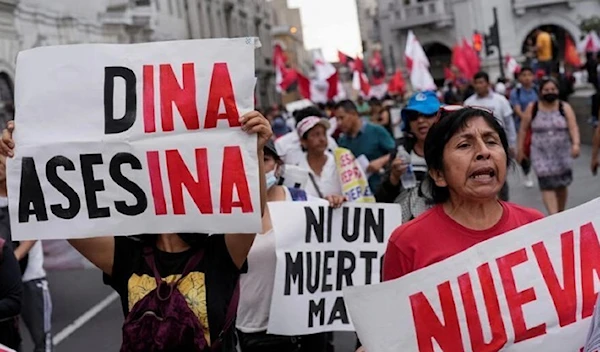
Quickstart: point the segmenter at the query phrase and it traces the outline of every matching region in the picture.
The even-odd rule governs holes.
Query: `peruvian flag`
[[[360,91],[361,95],[365,97],[368,97],[370,93],[371,89],[368,79],[365,73],[357,71],[354,71],[352,83],[352,86],[354,90]]]
[[[517,62],[517,60],[509,55],[507,55],[505,61],[505,63],[506,71],[514,75],[519,73],[521,69],[521,65]]]
[[[373,52],[373,55],[369,62],[369,64],[372,74],[372,81],[373,85],[380,85],[384,83],[385,79],[385,69],[383,61],[381,55],[380,51],[377,50]]]
[[[364,72],[364,64],[361,58],[357,57],[355,60],[354,65],[354,70],[352,71]]]
[[[413,90],[435,90],[437,87],[429,70],[430,63],[421,45],[412,31],[409,31],[405,50],[405,58],[410,71],[410,79]]]
[[[322,81],[315,79],[312,80],[297,72],[298,80],[298,88],[301,95],[306,99],[308,99],[315,103],[325,103],[330,100],[333,100],[338,94],[339,81],[337,71],[326,80]]]
[[[287,68],[287,57],[284,52],[282,48],[278,43],[274,47],[273,61],[274,61],[276,77],[276,89],[279,94],[287,90],[292,84],[296,82],[298,78],[295,70]]]
[[[338,59],[340,63],[341,64],[347,67],[348,67],[349,70],[354,71],[355,67],[355,59],[338,50]]]

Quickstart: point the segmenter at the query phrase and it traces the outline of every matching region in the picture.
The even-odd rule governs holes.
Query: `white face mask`
[[[269,189],[276,184],[278,180],[275,173],[275,170],[272,170],[266,174],[266,183],[267,189]]]

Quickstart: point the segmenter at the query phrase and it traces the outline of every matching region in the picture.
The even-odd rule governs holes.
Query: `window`
[[[173,15],[173,5],[172,1],[174,0],[167,0],[168,4],[169,14],[172,15]]]
[[[161,0],[156,0],[156,8],[159,13],[161,9],[161,8],[160,4]]]

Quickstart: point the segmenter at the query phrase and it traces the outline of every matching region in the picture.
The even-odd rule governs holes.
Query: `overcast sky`
[[[357,13],[355,0],[288,0],[288,6],[292,8],[299,7],[301,10],[305,48],[309,49],[322,48],[325,58],[330,61],[337,61],[337,49],[353,57],[361,52],[361,44]]]

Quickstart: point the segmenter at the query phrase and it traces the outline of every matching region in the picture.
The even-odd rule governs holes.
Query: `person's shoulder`
[[[504,204],[510,212],[518,217],[526,220],[529,222],[533,222],[544,218],[545,216],[543,213],[536,209],[525,207],[524,206],[509,202],[504,202]]]
[[[467,98],[464,102],[464,105],[467,105],[471,104],[475,102],[477,98],[477,95],[475,94],[473,94]]]
[[[438,210],[439,212],[438,206],[435,206],[414,219],[397,227],[392,233],[389,242],[393,244],[399,248],[403,248],[411,245],[418,241],[428,241],[430,240],[427,235],[429,233],[429,229],[435,228],[439,225]]]
[[[371,131],[379,134],[380,133],[385,132],[383,133],[387,133],[386,129],[383,126],[369,122],[365,122],[366,128],[367,131]]]

